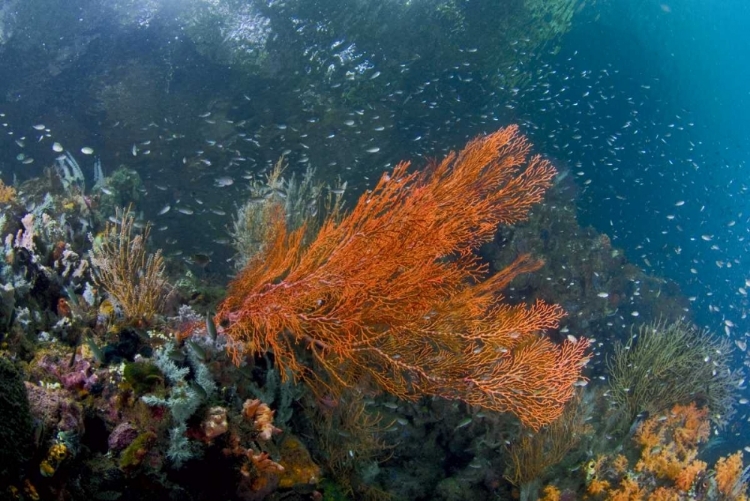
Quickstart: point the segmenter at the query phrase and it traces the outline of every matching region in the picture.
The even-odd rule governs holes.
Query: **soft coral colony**
[[[674,406],[667,414],[650,417],[638,427],[633,440],[641,450],[639,459],[630,462],[624,454],[600,455],[587,466],[586,491],[589,499],[623,500],[632,499],[666,500],[717,499],[742,501],[746,499],[748,469],[744,468],[741,451],[718,460],[712,469],[706,462],[697,459],[700,445],[706,442],[710,434],[710,427],[707,408],[699,408],[694,404]],[[552,493],[556,490],[552,488],[547,492]]]

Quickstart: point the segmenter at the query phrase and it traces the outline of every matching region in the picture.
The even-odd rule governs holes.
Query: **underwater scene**
[[[413,500],[417,501],[746,500],[750,481],[750,394],[748,390],[750,286],[750,3],[734,0],[0,0],[0,500],[108,501]]]

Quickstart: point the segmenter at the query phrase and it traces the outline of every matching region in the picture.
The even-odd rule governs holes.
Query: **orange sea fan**
[[[539,333],[556,326],[563,313],[559,306],[538,302],[530,307],[505,305],[498,293],[519,274],[537,270],[542,263],[523,254],[506,269],[487,279],[487,268],[474,253],[478,246],[492,239],[499,224],[515,223],[525,218],[531,206],[540,201],[556,172],[542,157],[528,158],[529,145],[513,126],[471,141],[463,150],[422,171],[409,172],[409,163],[401,163],[362,196],[350,214],[324,222],[313,242],[303,247],[304,228],[288,233],[283,212],[270,218],[269,244],[235,278],[216,316],[230,339],[229,349],[237,363],[246,355],[271,352],[283,377],[288,373],[311,384],[315,392],[335,395],[347,386],[368,385],[409,400],[432,394],[502,412],[511,411],[526,424],[537,429],[558,417],[571,396],[585,360],[586,340],[558,345]]]

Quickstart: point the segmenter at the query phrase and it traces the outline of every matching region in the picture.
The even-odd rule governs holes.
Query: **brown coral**
[[[675,479],[675,487],[681,491],[688,492],[699,474],[706,471],[707,465],[704,461],[696,460],[690,463],[686,468],[679,473]]]
[[[314,463],[307,449],[298,438],[288,435],[284,439],[280,447],[280,454],[282,458],[279,463],[284,469],[280,479],[279,487],[284,488],[291,488],[297,485],[312,484],[316,484],[320,478],[320,467]]]
[[[243,405],[243,416],[248,420],[253,421],[255,430],[258,434],[257,438],[263,441],[267,441],[271,439],[272,435],[283,431],[273,426],[273,421],[274,411],[271,410],[268,405],[262,402],[258,399],[252,400],[248,399]]]

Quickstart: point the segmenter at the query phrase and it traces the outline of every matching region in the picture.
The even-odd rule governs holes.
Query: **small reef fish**
[[[215,185],[218,187],[225,187],[230,186],[234,184],[234,179],[228,176],[221,176],[223,177],[216,178],[215,181]]]
[[[206,314],[206,325],[207,331],[212,341],[216,341],[218,335],[216,327],[211,314]]]

